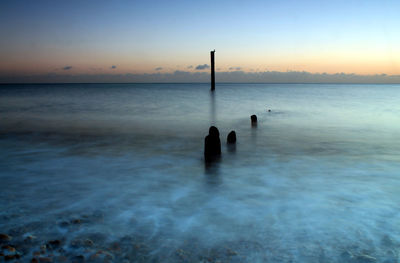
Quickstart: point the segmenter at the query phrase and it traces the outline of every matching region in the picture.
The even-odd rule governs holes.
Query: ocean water
[[[0,241],[16,248],[16,252],[2,248],[3,255],[17,255],[24,262],[36,257],[49,258],[56,262],[372,262],[399,262],[400,232],[400,85],[268,84],[218,84],[214,93],[209,92],[209,84],[75,84],[49,85],[0,85],[0,231],[13,239]],[[217,126],[221,134],[222,160],[206,166],[203,157],[204,139],[211,124]],[[237,132],[237,144],[233,147],[226,146],[226,136],[232,129]],[[258,115],[258,126],[252,127],[249,120],[252,114]]]

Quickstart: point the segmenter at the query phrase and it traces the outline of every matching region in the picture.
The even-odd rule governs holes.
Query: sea
[[[0,260],[60,262],[371,262],[400,262],[400,85],[352,84],[218,84],[212,93],[209,84],[170,84],[36,84],[0,85],[0,241],[2,245]],[[222,151],[221,158],[209,164],[204,161],[204,139],[211,125],[219,128]],[[233,146],[226,143],[227,134],[233,130],[237,133],[237,142]],[[254,113],[258,118],[258,125],[251,125],[250,117]]]

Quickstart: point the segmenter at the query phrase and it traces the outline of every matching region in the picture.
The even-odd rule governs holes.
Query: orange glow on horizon
[[[205,54],[188,56],[179,56],[179,54],[166,54],[162,56],[153,56],[139,57],[135,55],[128,56],[93,53],[85,56],[70,56],[64,55],[37,57],[33,56],[5,57],[0,63],[0,75],[15,74],[33,75],[54,73],[59,74],[138,74],[171,73],[176,71],[201,72],[206,72],[210,70],[195,70],[196,65],[209,64],[209,54],[205,52]],[[387,74],[392,75],[400,75],[400,54],[391,54],[391,56],[377,53],[365,56],[361,53],[355,54],[335,52],[310,55],[292,54],[263,54],[258,56],[254,53],[229,54],[216,51],[216,72],[235,71],[235,67],[245,72],[253,72],[276,71],[282,72],[291,71],[304,71],[312,73],[326,73],[330,74],[341,73],[365,75]],[[67,66],[71,66],[70,70],[63,70]],[[64,61],[59,64],[55,61]],[[114,64],[116,68],[111,68]]]

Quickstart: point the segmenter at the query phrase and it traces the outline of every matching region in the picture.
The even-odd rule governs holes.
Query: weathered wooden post
[[[205,138],[205,142],[204,153],[205,161],[208,162],[216,160],[220,157],[221,153],[221,144],[219,136],[219,131],[217,127],[213,126],[212,125],[209,129],[209,133]]]
[[[215,89],[215,58],[214,60],[215,48],[214,50],[210,52],[211,58],[211,91],[214,91]]]

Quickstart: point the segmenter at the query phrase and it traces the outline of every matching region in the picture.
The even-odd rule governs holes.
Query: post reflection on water
[[[216,114],[217,114],[216,95],[216,91],[211,91],[209,92],[210,96],[210,102],[209,106],[210,112],[210,117],[211,123],[212,125],[216,125],[217,118]]]

